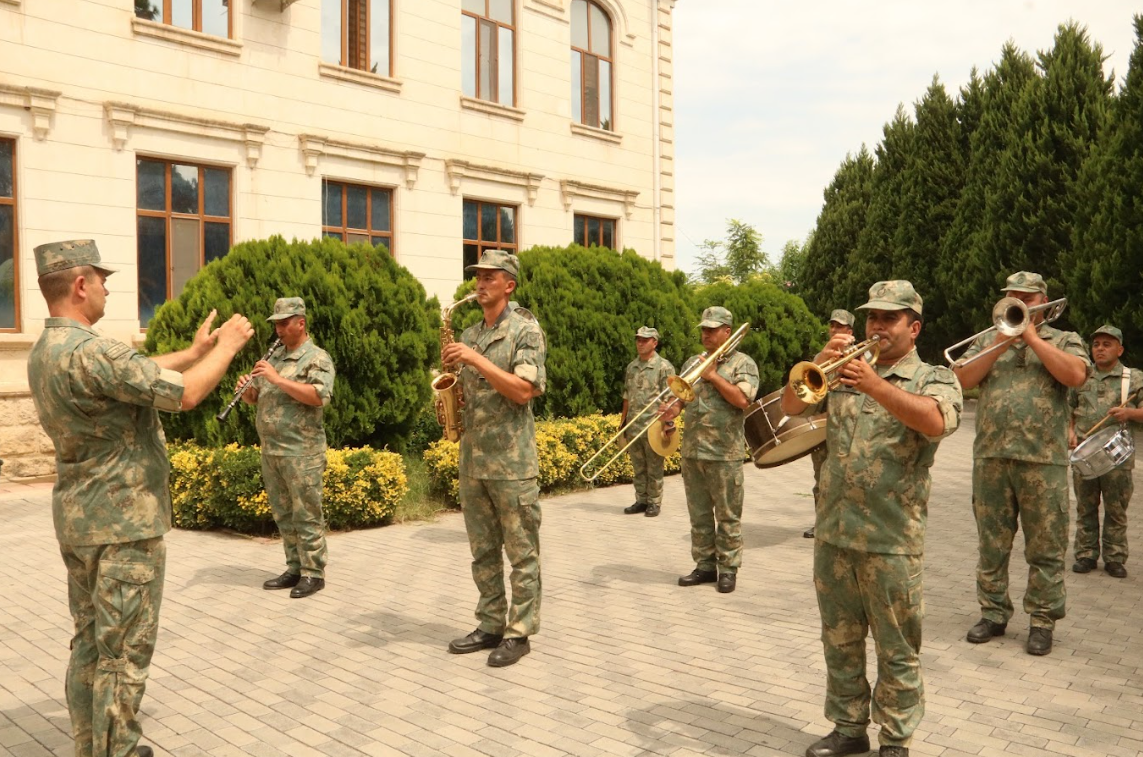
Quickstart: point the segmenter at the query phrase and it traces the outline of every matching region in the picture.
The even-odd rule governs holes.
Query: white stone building
[[[630,248],[674,268],[671,0],[132,0],[0,0],[0,454],[3,479],[52,473],[51,449],[36,423],[28,392],[25,360],[48,312],[36,286],[33,246],[65,238],[95,238],[106,262],[116,268],[102,332],[138,345],[155,307],[178,294],[197,269],[241,240],[270,236],[313,238],[325,233],[382,243],[435,295],[447,302],[463,275],[463,265],[482,249],[561,245],[577,240]]]

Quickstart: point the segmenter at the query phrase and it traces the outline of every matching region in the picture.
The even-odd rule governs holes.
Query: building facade
[[[383,245],[444,303],[463,279],[463,267],[486,249],[584,243],[631,249],[674,268],[671,0],[132,0],[0,0],[0,455],[4,479],[52,473],[51,446],[38,430],[27,387],[26,359],[48,313],[38,290],[32,249],[41,242],[92,237],[115,274],[101,332],[139,346],[155,308],[177,295],[196,270],[240,241],[277,234],[306,239],[325,235]]]

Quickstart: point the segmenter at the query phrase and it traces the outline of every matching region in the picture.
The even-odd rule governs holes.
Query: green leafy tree
[[[723,242],[707,239],[699,247],[695,262],[697,270],[694,283],[711,283],[721,280],[731,280],[730,270],[724,259]]]
[[[794,293],[798,293],[804,281],[804,273],[809,245],[812,238],[812,232],[805,242],[801,244],[794,240],[788,240],[783,247],[780,259],[772,274],[775,282],[787,291]]]
[[[604,248],[573,245],[566,248],[536,247],[520,252],[520,280],[513,299],[536,315],[545,332],[547,343],[547,391],[534,401],[534,412],[543,417],[576,417],[597,412],[614,413],[621,409],[625,366],[635,358],[634,339],[636,330],[643,325],[656,327],[661,335],[659,351],[679,369],[698,341],[693,293],[683,273],[665,271],[660,264],[627,250],[620,254]],[[481,309],[474,303],[461,308],[453,315],[457,332],[481,319]],[[475,288],[472,280],[456,290],[456,299]]]
[[[307,302],[307,328],[317,344],[330,353],[338,372],[331,403],[325,410],[325,426],[331,446],[370,444],[400,449],[430,397],[430,368],[438,356],[439,308],[435,299],[427,300],[423,285],[410,273],[396,263],[383,247],[347,246],[332,237],[308,242],[274,238],[240,243],[221,259],[209,263],[188,283],[180,297],[161,306],[149,324],[145,349],[154,354],[186,347],[197,326],[213,308],[219,311],[219,322],[237,312],[248,316],[258,332],[249,347],[236,358],[217,392],[192,412],[164,415],[164,425],[170,438],[215,445],[233,442],[257,444],[253,407],[240,403],[223,423],[214,417],[230,399],[238,376],[249,371],[273,337],[273,329],[266,319],[277,297],[300,296]]]
[[[707,240],[702,244],[696,261],[697,270],[696,283],[707,284],[726,279],[738,283],[746,281],[755,276],[766,272],[772,267],[767,255],[761,248],[763,239],[761,234],[751,225],[735,219],[729,219],[727,229],[726,241]]]

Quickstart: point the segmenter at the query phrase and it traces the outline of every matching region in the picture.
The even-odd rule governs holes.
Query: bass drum
[[[790,417],[783,414],[781,407],[781,389],[765,396],[748,406],[744,422],[745,437],[754,463],[758,468],[771,468],[799,459],[825,443],[826,435],[826,413],[803,417]]]

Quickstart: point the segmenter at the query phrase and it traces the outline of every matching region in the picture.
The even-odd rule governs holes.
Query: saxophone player
[[[544,333],[532,313],[509,302],[517,286],[519,263],[516,255],[491,249],[465,271],[474,271],[477,283],[476,298],[483,311],[483,319],[463,332],[459,341],[444,346],[441,356],[443,366],[461,364],[460,379],[464,401],[463,434],[460,439],[459,494],[472,555],[472,574],[480,595],[475,614],[479,624],[473,632],[448,644],[451,654],[465,654],[491,649],[487,664],[496,668],[511,665],[530,652],[529,637],[539,630],[541,592],[539,532],[541,514],[539,502],[538,465],[532,399],[544,393],[546,348]],[[511,602],[505,594],[502,550],[511,565]]]

